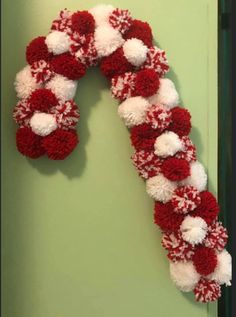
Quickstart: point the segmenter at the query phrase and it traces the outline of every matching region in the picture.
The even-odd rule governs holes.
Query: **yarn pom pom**
[[[192,217],[188,215],[189,216],[186,216],[181,225],[180,230],[182,232],[182,236],[185,241],[193,245],[195,245],[201,243],[205,237],[207,233],[207,223],[200,217]]]
[[[42,137],[38,135],[37,135],[28,127],[22,127],[24,128],[19,128],[16,133],[16,143],[18,151],[23,155],[30,158],[35,159],[45,154],[45,150],[43,149],[41,145]]]
[[[188,160],[186,161],[191,162],[196,161],[196,148],[195,146],[189,137],[186,136],[180,137],[184,147],[184,150],[177,153],[176,153],[175,157],[178,158]]]
[[[74,149],[78,143],[78,138],[77,134],[73,131],[68,131],[60,129],[57,129],[52,133],[44,138],[42,141],[42,145],[44,148],[49,158],[49,159],[56,160],[62,160],[66,158]]]
[[[146,190],[149,196],[157,201],[160,201],[164,203],[168,202],[171,198],[174,190],[176,189],[177,185],[175,182],[172,182],[165,178],[162,174],[158,174],[157,176],[150,178],[146,181]]]
[[[207,277],[209,278],[216,281],[217,282],[221,285],[226,284],[224,285],[229,286],[231,285],[232,273],[232,258],[230,254],[225,250],[223,250],[223,251],[217,254],[217,265],[214,272],[209,276]],[[211,249],[212,251],[214,250],[212,249]]]
[[[37,83],[42,84],[47,81],[50,80],[53,75],[53,73],[51,69],[50,64],[43,60],[39,60],[41,61],[34,62],[31,66],[30,69],[32,77],[34,77]]]
[[[146,150],[148,151],[153,149],[156,138],[160,135],[160,132],[156,129],[151,129],[153,128],[149,125],[145,123],[140,125],[134,126],[131,130],[131,132],[130,137],[132,145],[134,146],[136,150]]]
[[[35,112],[31,118],[30,120],[30,124],[32,131],[36,134],[41,136],[45,136],[49,134],[53,131],[57,129],[57,125],[55,117],[51,114],[36,112]]]
[[[205,276],[209,275],[209,274],[213,273],[217,265],[217,256],[215,250],[203,246],[199,246],[195,251],[193,257],[193,263],[195,267],[197,272],[202,275]]]
[[[34,91],[31,95],[28,101],[33,112],[37,110],[41,112],[47,112],[51,107],[55,106],[58,102],[58,100],[52,91],[48,89],[42,88]]]
[[[155,94],[159,87],[159,80],[158,76],[154,70],[150,69],[143,69],[145,70],[141,70],[136,74],[135,83],[135,88],[133,92],[133,95],[138,96],[148,97],[154,94]]]
[[[40,88],[40,85],[34,77],[32,76],[30,67],[28,64],[27,66],[23,68],[20,72],[17,73],[16,78],[14,84],[18,99],[19,98],[25,99],[28,98],[35,89]]]
[[[183,239],[180,233],[178,232],[167,232],[169,233],[164,233],[162,237],[162,245],[168,252],[168,258],[173,262],[183,261],[184,262],[191,260],[194,253],[194,247],[185,241]]]
[[[217,300],[221,295],[221,289],[219,284],[215,281],[211,281],[207,279],[203,278],[201,278],[194,290],[195,297],[196,301],[204,303],[212,302]]]
[[[146,123],[150,124],[154,130],[158,128],[161,132],[162,131],[168,127],[171,121],[171,112],[163,107],[162,105],[153,105],[148,109],[146,117]]]
[[[169,69],[168,60],[167,62],[165,51],[162,50],[154,46],[155,47],[152,47],[148,50],[147,55],[146,61],[144,63],[141,68],[144,69],[146,69],[150,68],[155,70],[159,77],[163,77],[168,71]]]
[[[190,175],[190,168],[189,164],[186,160],[182,159],[179,159],[170,157],[170,158],[165,159],[162,166],[162,172],[165,177],[172,181],[180,181],[186,178]]]
[[[178,214],[176,214],[173,210],[173,208],[170,202],[164,204],[160,202],[155,202],[154,222],[155,224],[159,226],[161,230],[169,232],[177,232],[179,229],[182,222],[184,218],[184,215]]]
[[[134,88],[134,83],[136,75],[134,73],[130,72],[127,72],[121,75],[115,76],[114,76],[111,81],[111,89],[112,95],[113,97],[122,101],[132,96],[132,92]]]
[[[112,53],[117,49],[123,45],[124,41],[124,40],[121,35],[121,33],[117,30],[108,25],[102,25],[96,28],[94,36],[95,40],[95,47],[98,53],[98,56],[101,57],[109,56]]]
[[[26,59],[29,65],[37,61],[42,60],[49,61],[52,56],[52,55],[48,50],[48,48],[45,42],[46,37],[42,36],[41,36],[32,40],[29,44],[26,49]]]
[[[154,95],[149,97],[148,99],[151,104],[160,104],[164,105],[167,109],[170,109],[177,106],[179,102],[179,96],[177,92],[174,84],[170,79],[166,78],[160,78],[160,82],[158,91]]]
[[[55,106],[58,102],[58,100],[52,91],[48,89],[42,88],[34,91],[31,95],[29,99],[29,103],[32,110],[32,111],[36,111],[37,110],[41,112],[47,112],[51,107]]]
[[[200,278],[200,276],[196,271],[191,261],[187,261],[189,262],[175,262],[177,263],[170,262],[170,275],[177,288],[184,292],[189,292],[193,290],[198,282]]]
[[[97,5],[88,11],[93,15],[93,16],[95,20],[96,27],[100,26],[101,25],[108,24],[109,22],[109,17],[114,10],[115,9],[112,5],[100,4],[98,5]]]
[[[56,97],[62,101],[73,99],[75,95],[77,86],[77,82],[75,81],[70,80],[63,76],[59,75],[55,75],[49,82],[47,82],[45,86],[46,88],[51,90],[56,96]]]
[[[199,193],[196,188],[193,188],[195,187],[188,185],[190,186],[182,186],[177,188],[174,193],[172,199],[171,203],[172,201],[173,208],[176,213],[180,213],[185,214],[189,212],[194,210],[201,202],[201,199]]]
[[[103,58],[100,65],[100,69],[103,75],[104,75],[109,78],[111,78],[117,75],[120,75],[133,70],[133,67],[128,61],[125,57],[123,52],[123,48],[119,48],[109,56]]]
[[[113,10],[111,14],[109,16],[109,22],[111,26],[115,29],[116,29],[123,34],[130,28],[132,22],[132,18],[129,11],[127,10],[120,9],[116,8],[118,9]]]
[[[191,116],[188,110],[178,107],[174,107],[176,108],[171,109],[172,119],[172,121],[169,127],[169,129],[177,134],[181,137],[189,134],[191,130]]]
[[[95,29],[95,22],[94,18],[91,13],[90,13],[87,11],[78,11],[74,13],[71,18],[72,25],[72,29],[82,35],[86,34],[93,33]]]
[[[143,22],[139,20],[133,20],[131,25],[127,32],[124,34],[124,38],[127,39],[138,38],[136,39],[142,40],[145,45],[149,47],[153,46],[152,45],[152,41],[153,37],[152,35],[152,31],[148,23],[147,22]]]
[[[190,185],[195,187],[199,192],[203,191],[206,187],[207,181],[207,176],[205,170],[203,166],[200,162],[196,161],[197,162],[192,162],[190,165],[190,176],[182,181],[181,184],[182,185]]]
[[[130,128],[136,125],[139,125],[145,122],[146,114],[147,109],[149,105],[147,101],[147,100],[142,97],[133,97],[126,99],[123,103],[122,102],[118,108],[118,113],[120,117],[124,122],[127,127]]]
[[[142,41],[138,39],[132,38],[134,39],[129,39],[124,43],[123,48],[124,55],[125,57],[129,62],[130,63],[136,67],[138,67],[142,65],[145,61],[147,56],[147,53],[148,49],[146,45],[144,45]]]
[[[84,76],[86,72],[86,68],[82,63],[78,61],[72,56],[68,53],[64,53],[54,57],[51,62],[51,66],[54,72],[56,73],[64,76],[71,80],[77,80]]]
[[[219,206],[216,199],[212,193],[208,191],[205,191],[200,193],[201,202],[197,208],[193,211],[191,215],[195,217],[196,216],[203,218],[206,222],[207,224],[211,224],[216,218],[219,212]]]
[[[13,119],[18,123],[20,127],[25,126],[29,126],[29,122],[33,112],[30,107],[30,105],[27,100],[23,99],[22,100],[18,102],[13,111]]]
[[[55,116],[57,124],[59,128],[68,129],[75,129],[77,123],[80,117],[79,109],[73,100],[69,100],[65,102],[60,102],[57,106],[52,109],[51,113]]]
[[[204,241],[204,245],[207,247],[212,248],[220,252],[224,249],[227,243],[228,238],[228,234],[226,229],[223,226],[221,222],[216,221],[208,227],[208,233]]]
[[[162,163],[162,160],[157,157],[152,151],[146,151],[142,150],[140,151],[136,151],[131,157],[133,164],[141,177],[145,179],[147,179],[156,176],[160,171]]]
[[[56,55],[64,53],[68,51],[71,43],[70,37],[65,33],[60,31],[51,31],[53,32],[49,33],[45,40],[45,42],[48,48],[48,51],[51,52]]]
[[[154,147],[155,151],[153,152],[158,156],[159,156],[163,158],[170,156],[172,156],[183,149],[183,144],[178,135],[173,132],[169,131],[166,131],[159,136],[158,136],[155,142]]]

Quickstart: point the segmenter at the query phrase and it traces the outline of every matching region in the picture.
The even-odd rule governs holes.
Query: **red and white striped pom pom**
[[[224,228],[221,222],[217,221],[208,227],[208,233],[203,243],[207,247],[215,249],[220,252],[224,249],[227,243],[228,238],[228,234],[226,228]]]
[[[159,158],[152,152],[142,150],[140,151],[136,151],[131,157],[133,164],[142,178],[147,179],[156,176],[160,171],[162,163],[162,159]]]
[[[208,280],[204,278],[201,278],[194,290],[195,297],[198,302],[200,302],[204,303],[216,301],[221,295],[221,290],[220,286],[216,281],[212,280]]]
[[[113,10],[109,17],[109,22],[113,28],[117,29],[117,30],[123,34],[130,28],[132,22],[132,18],[130,12],[127,10],[120,9],[116,8],[118,9]]]
[[[111,92],[113,97],[122,101],[132,96],[132,92],[134,88],[136,75],[134,73],[130,72],[129,72],[124,73],[124,74],[113,77],[111,81]]]
[[[190,244],[183,240],[181,233],[180,232],[172,233],[174,232],[170,233],[164,233],[162,237],[162,245],[168,252],[168,258],[173,262],[184,261],[189,261],[191,260],[194,253],[194,247]]]
[[[170,125],[171,121],[171,111],[168,110],[163,107],[165,106],[159,105],[152,105],[148,110],[146,116],[146,123],[152,124],[151,125],[153,129],[157,129],[157,128],[161,131],[162,131],[167,128]]]
[[[85,41],[75,54],[75,57],[81,61],[86,67],[95,66],[97,65],[98,61],[98,55],[97,51],[95,47],[95,43],[94,36],[91,34],[90,34],[86,36],[86,40]]]
[[[52,22],[51,30],[55,30],[67,33],[68,35],[72,35],[73,33],[72,27],[71,29],[72,23],[71,18],[72,14],[69,10],[65,9],[63,10],[61,10],[59,14],[59,17]]]
[[[189,212],[194,210],[201,202],[201,200],[200,195],[198,191],[195,187],[189,185],[187,186],[183,186],[179,187],[174,191],[171,202],[173,207],[173,209],[176,213],[185,214],[189,213]]]
[[[53,75],[53,72],[50,67],[50,64],[48,63],[44,60],[40,60],[35,62],[30,66],[31,70],[32,78],[33,76],[36,80],[36,82],[41,84],[49,80],[50,80]]]
[[[51,113],[54,114],[57,122],[58,128],[62,128],[66,130],[71,129],[75,129],[80,116],[79,110],[77,106],[73,100],[69,100],[64,103],[60,102],[58,106],[53,107]]]
[[[146,61],[145,62],[142,66],[142,69],[146,69],[149,68],[153,69],[158,73],[159,77],[164,77],[165,74],[169,71],[169,67],[165,51],[160,49],[156,47],[151,47],[148,52],[147,55]]]
[[[33,114],[29,104],[27,100],[22,99],[22,100],[18,102],[13,111],[13,119],[18,123],[20,127],[25,127],[29,126],[29,122],[32,115]]]
[[[195,161],[197,160],[196,153],[196,148],[192,141],[191,140],[188,136],[183,136],[181,139],[182,142],[184,146],[184,150],[176,153],[175,157],[180,159],[184,159],[189,162]]]

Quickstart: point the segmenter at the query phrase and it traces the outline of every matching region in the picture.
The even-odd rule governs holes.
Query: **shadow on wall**
[[[41,173],[50,175],[55,173],[59,170],[64,174],[70,179],[76,177],[80,177],[85,169],[87,160],[86,149],[86,145],[89,139],[90,135],[88,124],[90,115],[93,107],[97,104],[101,97],[102,90],[109,90],[109,84],[106,79],[100,72],[98,67],[95,67],[88,69],[86,76],[79,80],[75,101],[78,106],[80,111],[80,118],[77,128],[78,126],[79,143],[75,149],[65,160],[59,161],[48,160],[47,156],[34,160],[30,159],[27,159],[31,166],[35,168]]]

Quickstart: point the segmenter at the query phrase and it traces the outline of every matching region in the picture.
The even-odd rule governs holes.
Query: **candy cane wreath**
[[[99,64],[100,70],[110,80],[112,96],[121,102],[118,108],[118,114],[130,130],[130,138],[135,151],[131,159],[139,174],[146,182],[147,193],[155,200],[154,222],[158,225],[163,233],[162,244],[167,251],[170,264],[170,275],[176,286],[183,292],[193,291],[197,301],[204,302],[215,301],[221,296],[221,284],[230,285],[231,275],[231,256],[225,249],[228,236],[226,230],[217,219],[219,208],[216,198],[206,189],[207,177],[203,167],[197,160],[195,147],[188,136],[191,130],[190,113],[185,109],[179,107],[179,96],[172,81],[164,77],[169,68],[165,52],[153,44],[152,31],[148,23],[133,19],[128,10],[117,9],[110,5],[98,5],[90,10],[71,13],[66,9],[61,11],[58,18],[53,21],[50,32],[46,37],[40,36],[31,41],[26,50],[27,66],[16,75],[15,86],[17,95],[20,99],[14,110],[13,115],[20,128],[16,131],[16,141],[19,152],[33,160],[45,154],[52,160],[63,160],[71,153],[78,143],[78,138],[75,128],[80,116],[79,111],[73,99],[76,93],[77,81],[85,74],[88,67]]]

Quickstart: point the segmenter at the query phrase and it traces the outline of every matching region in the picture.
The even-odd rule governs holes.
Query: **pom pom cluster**
[[[74,100],[78,80],[84,76],[88,67],[99,64],[100,71],[110,82],[112,96],[120,101],[118,112],[119,116],[130,131],[130,139],[135,151],[131,159],[139,174],[146,182],[146,190],[149,196],[155,200],[154,222],[163,232],[162,245],[168,252],[167,256],[170,262],[170,274],[176,286],[184,292],[193,291],[197,301],[206,302],[217,300],[221,293],[220,284],[230,285],[231,275],[231,257],[225,249],[228,237],[226,229],[217,220],[219,209],[216,198],[206,189],[207,177],[204,168],[196,156],[196,149],[189,136],[191,129],[191,116],[188,110],[180,107],[178,93],[173,82],[165,76],[169,69],[165,52],[154,45],[152,31],[148,23],[133,18],[128,10],[117,9],[110,5],[98,5],[88,11],[78,11],[73,13],[64,9],[52,23],[51,29],[48,35],[38,37],[31,41],[26,49],[27,66],[16,75],[15,86],[17,95],[20,99],[13,112],[13,116],[19,127],[16,133],[16,141],[19,152],[28,157],[34,159],[44,155],[53,160],[63,160],[74,150],[79,141],[75,128],[80,117],[79,110]]]

